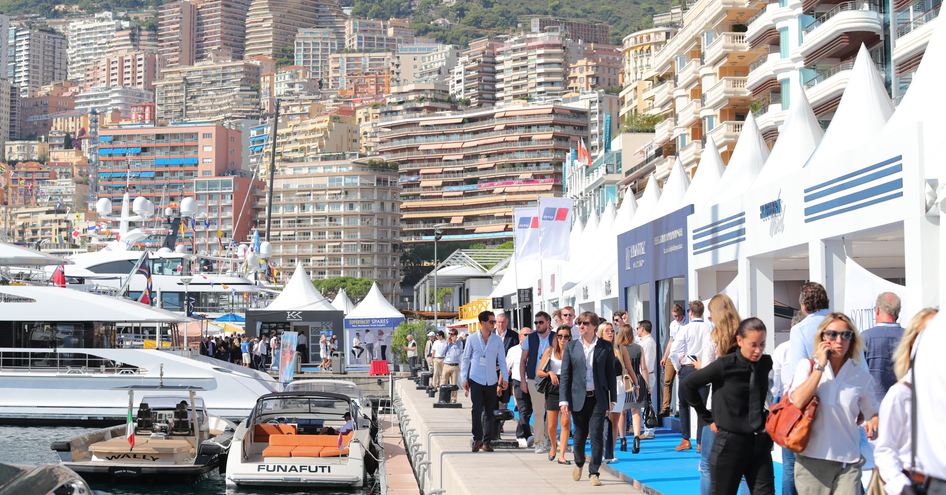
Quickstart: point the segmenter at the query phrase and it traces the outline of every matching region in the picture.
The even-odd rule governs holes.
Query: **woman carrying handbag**
[[[625,371],[623,378],[627,386],[632,386],[627,391],[627,398],[619,421],[620,427],[621,451],[627,451],[626,428],[625,415],[630,411],[632,424],[633,436],[632,453],[636,454],[640,452],[641,422],[641,409],[649,402],[649,392],[646,382],[643,377],[647,375],[647,363],[641,346],[634,342],[634,332],[630,325],[621,325],[616,351]]]
[[[538,380],[537,387],[544,390],[546,401],[545,405],[548,437],[550,442],[549,461],[554,461],[558,452],[558,464],[565,465],[572,464],[566,458],[566,454],[571,426],[569,414],[560,415],[560,401],[559,378],[561,371],[565,345],[571,341],[571,327],[564,325],[557,330],[555,337],[542,355],[537,371]],[[561,430],[560,436],[556,433],[560,423]],[[537,410],[534,414],[541,414]]]

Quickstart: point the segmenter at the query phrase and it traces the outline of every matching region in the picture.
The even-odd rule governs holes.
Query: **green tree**
[[[313,285],[327,298],[334,298],[338,293],[340,289],[344,289],[351,300],[356,301],[362,300],[372,286],[372,280],[366,278],[346,277],[337,277],[312,281]]]
[[[275,56],[275,62],[277,68],[289,66],[293,65],[295,60],[294,49],[290,44],[279,49]]]
[[[622,132],[636,133],[643,133],[654,132],[655,126],[665,118],[664,116],[656,115],[648,115],[635,112],[629,115],[626,119],[621,129]]]
[[[414,339],[418,345],[418,356],[420,357],[423,353],[424,344],[429,327],[426,321],[415,320],[402,322],[395,330],[392,336],[391,346],[398,362],[406,362],[406,350],[404,349],[407,344],[407,335],[413,335]]]

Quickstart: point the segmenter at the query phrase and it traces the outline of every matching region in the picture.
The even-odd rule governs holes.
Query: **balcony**
[[[781,7],[776,3],[768,4],[768,5],[749,20],[746,33],[745,32],[746,42],[753,46],[757,46],[770,40],[773,36],[777,39],[778,33],[775,27],[774,12]]]
[[[743,125],[743,121],[725,121],[720,123],[708,132],[707,136],[712,138],[719,148],[721,152],[731,145],[730,144],[734,145],[742,130]]]
[[[870,2],[858,1],[841,2],[829,11],[820,15],[804,29],[804,39],[799,50],[808,65],[825,58],[848,58],[855,55],[861,44],[871,46],[880,36],[883,30],[882,19],[878,6]]]
[[[777,63],[782,59],[779,53],[771,53],[750,65],[748,74],[746,78],[746,87],[751,91],[755,91],[769,86],[773,84],[778,84],[774,68]]]
[[[899,75],[914,69],[919,64],[919,60],[925,51],[930,39],[933,28],[931,21],[938,17],[940,11],[939,7],[925,12],[914,12],[913,6],[905,13],[910,17],[904,21],[899,23],[896,29],[896,40],[893,51],[893,59]]]
[[[681,128],[689,127],[690,125],[699,120],[699,115],[701,107],[701,102],[698,100],[691,100],[677,112],[677,122],[676,127]]]
[[[681,68],[677,76],[677,86],[684,89],[697,80],[700,64],[699,59],[692,59],[682,68]]]
[[[725,77],[721,79],[704,94],[704,108],[720,108],[729,104],[748,104],[751,93],[746,86],[746,77]]]
[[[655,127],[654,143],[659,146],[667,142],[671,139],[675,124],[673,118],[668,118],[659,123]]]
[[[685,169],[687,169],[696,164],[700,156],[703,146],[701,141],[697,140],[696,141],[692,141],[683,148],[679,153],[679,157]]]
[[[714,65],[725,56],[737,56],[740,54],[746,54],[750,51],[750,47],[746,40],[746,33],[738,33],[726,32],[718,35],[709,45],[704,48],[704,65]]]
[[[653,101],[654,107],[658,108],[662,107],[671,101],[671,99],[673,84],[669,81],[668,81],[655,88],[653,95]]]
[[[816,115],[825,113],[836,107],[849,81],[853,60],[849,60],[827,68],[816,68],[817,75],[804,83],[807,95],[813,110]]]
[[[780,93],[770,93],[755,102],[750,106],[756,119],[758,127],[764,138],[777,134],[778,128],[784,121],[787,116],[787,112],[783,110]]]

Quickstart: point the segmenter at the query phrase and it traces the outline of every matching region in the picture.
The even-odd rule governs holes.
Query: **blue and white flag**
[[[515,257],[517,262],[522,262],[537,258],[540,254],[539,218],[536,208],[513,208],[514,224],[514,249]]]
[[[543,197],[539,199],[538,220],[541,244],[539,253],[543,260],[553,260],[568,261],[570,254],[570,245],[569,241],[572,218],[573,201],[567,198],[553,197]]]

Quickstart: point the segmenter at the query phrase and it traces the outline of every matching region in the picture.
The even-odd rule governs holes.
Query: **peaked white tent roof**
[[[134,322],[163,323],[186,322],[191,319],[175,313],[126,299],[103,296],[73,289],[44,286],[1,286],[0,296],[4,297],[3,310],[0,314],[0,321],[67,321]]]
[[[513,255],[503,273],[503,277],[493,289],[489,296],[490,298],[507,296],[515,293],[517,288],[530,288],[538,281],[539,273],[539,267],[537,262],[532,262],[518,263]]]
[[[658,205],[661,194],[661,190],[656,177],[652,174],[649,179],[641,198],[637,205],[638,209],[631,222],[631,229],[639,226],[653,219]]]
[[[617,212],[614,225],[617,233],[619,235],[630,230],[634,217],[638,209],[637,200],[632,190],[629,186],[625,191],[620,207]]]
[[[377,283],[373,283],[371,288],[363,299],[351,312],[346,315],[346,319],[381,318],[404,318],[403,314],[394,307],[383,295],[378,287]]]
[[[790,101],[794,102],[781,129],[777,140],[768,159],[756,180],[756,184],[766,184],[800,171],[809,157],[821,141],[824,133],[811,107],[804,90],[798,90],[793,95]]]
[[[731,157],[721,178],[718,189],[722,195],[728,196],[739,195],[746,191],[756,179],[768,156],[768,148],[762,137],[753,114],[750,112],[745,121]]]
[[[672,167],[668,178],[664,185],[656,208],[654,218],[659,217],[673,212],[685,206],[682,202],[685,196],[690,183],[689,178],[684,169],[682,162],[678,157],[675,161]]]
[[[66,264],[73,264],[70,261],[51,256],[35,250],[7,243],[0,243],[0,266],[44,266]]]
[[[341,288],[334,299],[331,303],[333,307],[347,315],[355,306],[348,296],[344,288]]]
[[[890,127],[906,125],[919,121],[923,121],[939,128],[943,125],[940,115],[934,108],[942,108],[943,102],[941,95],[942,80],[946,80],[946,18],[938,17],[931,21],[933,32],[920,64],[913,77],[909,87],[888,123]],[[930,130],[926,128],[925,133],[929,134]]]
[[[712,137],[708,137],[704,148],[701,154],[700,161],[690,185],[685,194],[682,203],[684,205],[692,204],[696,206],[712,202],[716,199],[717,187],[724,172],[724,165],[716,144]]]
[[[268,305],[265,310],[284,311],[338,311],[314,286],[306,271],[298,262],[293,274],[277,298]]]
[[[804,167],[814,167],[827,166],[842,153],[855,149],[874,138],[885,124],[893,112],[893,105],[885,90],[884,83],[866,48],[862,45],[859,51],[850,75],[850,79],[828,128],[818,147],[810,157]]]

